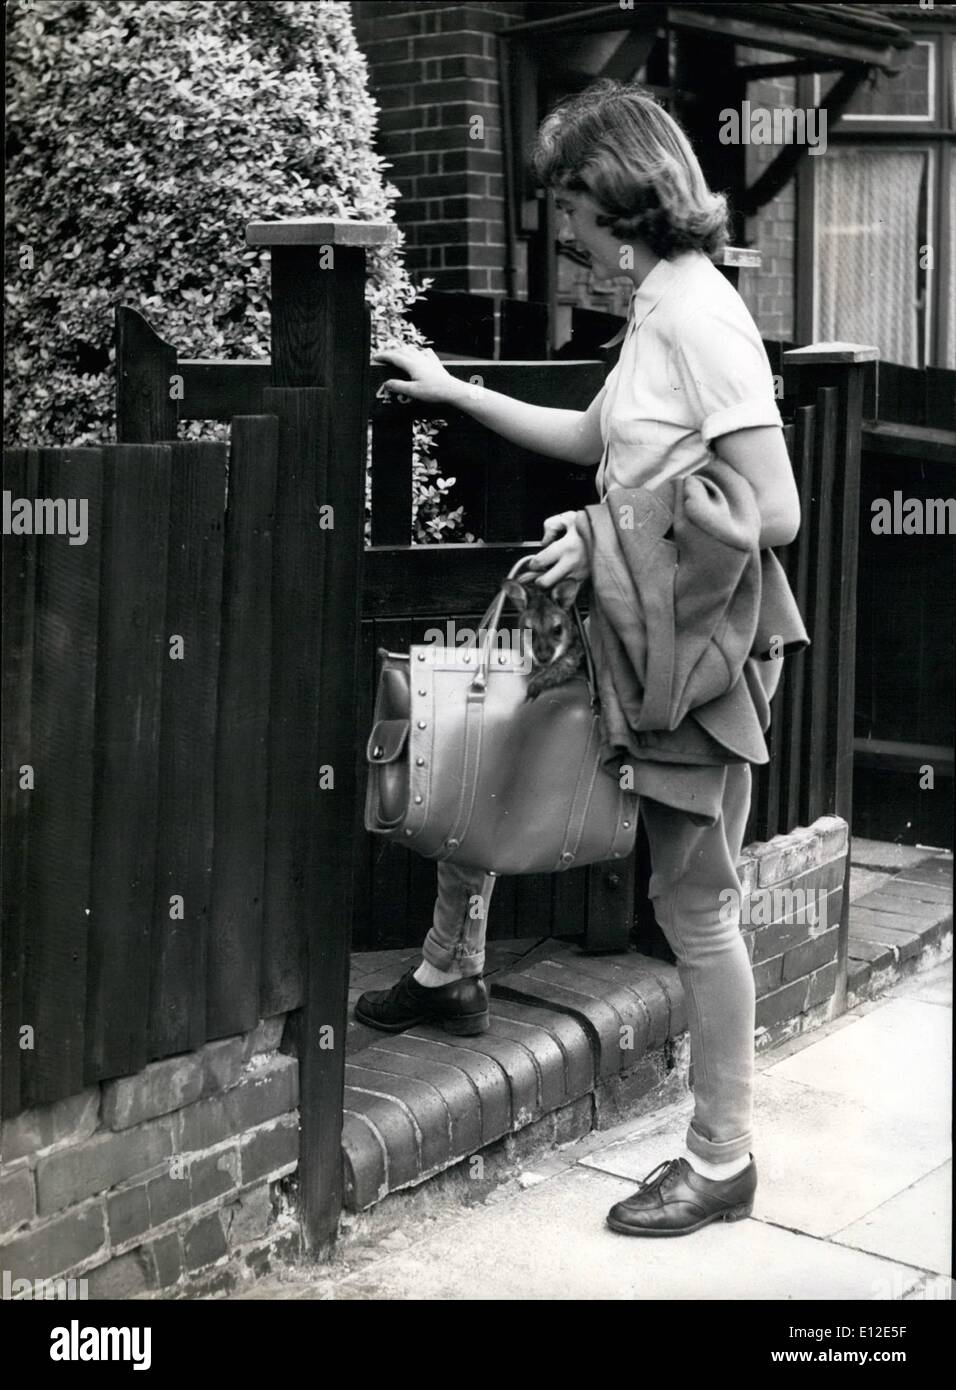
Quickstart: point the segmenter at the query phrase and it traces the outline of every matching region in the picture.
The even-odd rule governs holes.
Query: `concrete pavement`
[[[605,1211],[663,1159],[681,1153],[692,1097],[539,1158],[529,1158],[519,1177],[472,1207],[435,1211],[364,1243],[357,1229],[330,1266],[305,1266],[236,1295],[245,1298],[345,1300],[441,1300],[736,1299],[910,1300],[951,1298],[951,1118],[952,958],[905,979],[823,1027],[757,1057],[756,1123],[759,1184],[753,1217],[732,1225],[718,1223],[680,1239],[650,1240],[618,1235],[604,1226]]]

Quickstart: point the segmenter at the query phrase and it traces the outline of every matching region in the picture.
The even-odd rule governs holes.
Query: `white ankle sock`
[[[435,967],[424,959],[413,974],[413,978],[424,987],[439,987],[462,978],[461,974],[458,970],[443,971]]]
[[[749,1166],[751,1159],[749,1154],[738,1159],[716,1164],[704,1160],[687,1149],[684,1156],[698,1174],[712,1181],[723,1181],[736,1175]]]

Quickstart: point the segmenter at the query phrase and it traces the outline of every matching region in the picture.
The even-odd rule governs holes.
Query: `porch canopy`
[[[665,4],[661,3],[553,4],[532,1],[522,22],[507,27],[499,34],[505,111],[505,136],[509,181],[509,238],[514,265],[518,238],[529,238],[529,297],[552,302],[554,295],[554,239],[549,202],[538,197],[529,176],[528,158],[539,121],[556,101],[601,77],[642,81],[679,119],[692,140],[710,186],[727,192],[734,217],[734,241],[744,244],[744,222],[786,186],[808,148],[806,143],[784,143],[749,187],[746,181],[746,144],[720,142],[721,112],[742,108],[750,82],[829,73],[837,77],[816,105],[809,101],[809,83],[798,83],[794,106],[826,111],[828,125],[837,120],[862,84],[878,73],[893,74],[900,69],[900,56],[913,42],[908,30],[871,6],[787,3]]]

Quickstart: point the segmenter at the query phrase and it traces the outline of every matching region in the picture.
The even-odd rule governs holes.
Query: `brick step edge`
[[[935,922],[899,917],[899,927],[888,931],[855,921],[854,904],[851,908],[849,931],[846,1010],[879,997],[901,980],[923,973],[953,956],[953,914],[951,910]],[[864,921],[871,922],[872,912]],[[894,940],[895,931],[900,933]]]

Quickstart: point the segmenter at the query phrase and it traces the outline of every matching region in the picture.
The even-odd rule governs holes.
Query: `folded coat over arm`
[[[589,548],[592,598],[588,629],[597,669],[606,744],[604,762],[610,772],[631,766],[634,790],[711,822],[719,812],[725,766],[731,762],[766,763],[770,710],[761,665],[808,646],[809,639],[781,563],[770,549],[759,549],[760,517],[752,486],[724,461],[716,460],[697,473],[664,483],[659,489],[613,487],[601,502],[578,512],[577,525]]]

